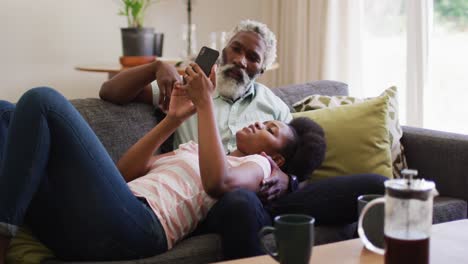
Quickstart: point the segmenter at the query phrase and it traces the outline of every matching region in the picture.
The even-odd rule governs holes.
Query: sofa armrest
[[[437,190],[439,191],[440,195],[454,197],[468,200],[468,136],[459,134],[445,132],[407,126],[403,126],[403,136],[401,141],[405,149],[405,154],[409,168],[419,170],[419,176],[426,179],[430,179],[435,181]]]

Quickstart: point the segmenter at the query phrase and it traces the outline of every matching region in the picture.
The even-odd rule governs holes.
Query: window
[[[391,86],[397,86],[399,91],[400,119],[403,123],[405,119],[405,93],[406,81],[405,77],[406,71],[406,20],[404,0],[363,0],[363,39],[362,43],[363,47],[362,52],[363,56],[362,60],[363,64],[362,75],[363,93],[365,97],[377,96],[383,91]]]
[[[434,129],[468,134],[468,25],[468,0],[434,0],[434,22],[431,46],[431,62],[430,81],[431,85],[424,90],[424,127]]]
[[[395,0],[362,0],[363,16],[363,89],[365,96],[375,96],[391,85],[395,85],[399,88],[400,96],[400,118],[403,124],[408,120],[409,125],[421,125],[427,128],[468,134],[468,103],[464,103],[468,98],[468,0],[431,0],[434,2]],[[427,53],[414,54],[426,49]],[[415,114],[415,109],[421,113]]]

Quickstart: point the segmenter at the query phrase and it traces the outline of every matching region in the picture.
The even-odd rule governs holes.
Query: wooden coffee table
[[[468,220],[460,220],[434,225],[432,227],[432,233],[430,241],[430,264],[447,264],[468,263]],[[363,245],[359,239],[355,239],[318,246],[314,247],[310,263],[316,264],[321,263],[334,264],[332,263],[343,264],[355,264],[360,263],[365,264],[384,263],[383,256],[371,252],[365,249]],[[274,259],[267,255],[224,262],[221,263],[228,264],[273,264],[277,263]]]

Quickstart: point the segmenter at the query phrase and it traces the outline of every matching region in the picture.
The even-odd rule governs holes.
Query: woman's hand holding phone
[[[198,108],[209,104],[206,104],[212,101],[211,96],[216,86],[216,66],[215,64],[219,56],[219,51],[206,47],[202,47],[194,63],[192,63],[187,67],[185,71],[183,88],[186,89],[188,95],[196,107]]]
[[[212,100],[212,94],[216,86],[216,65],[213,65],[209,78],[208,78],[198,64],[192,62],[189,67],[186,68],[186,75],[184,76],[186,83],[183,87],[186,91],[193,103],[197,108],[205,105]]]

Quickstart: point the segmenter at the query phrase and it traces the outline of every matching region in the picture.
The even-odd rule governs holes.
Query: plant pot
[[[123,53],[123,56],[154,56],[154,28],[121,28]]]
[[[149,63],[155,61],[155,56],[121,56],[119,60],[121,65],[124,67],[132,67],[140,65]]]

